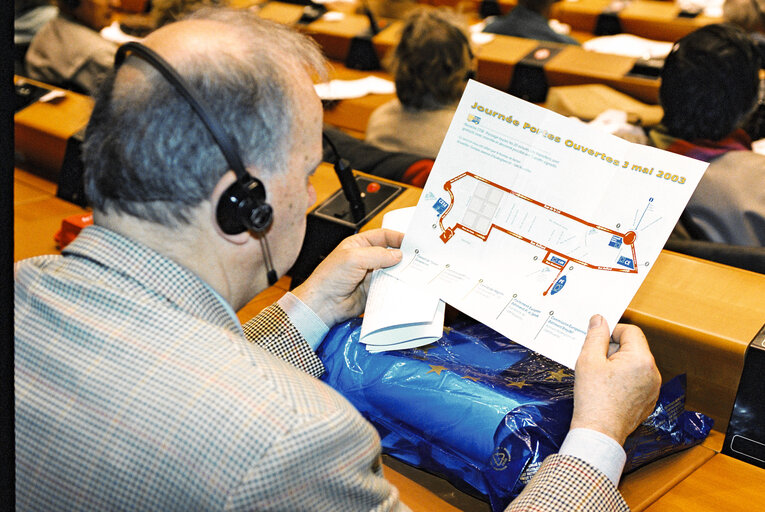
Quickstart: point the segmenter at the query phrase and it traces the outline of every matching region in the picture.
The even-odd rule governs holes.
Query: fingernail
[[[589,322],[589,326],[588,329],[591,329],[596,328],[600,326],[602,322],[602,316],[600,315],[595,315],[593,316],[592,316]]]
[[[393,254],[395,258],[400,259],[403,257],[402,251],[399,249],[389,249],[389,251]]]

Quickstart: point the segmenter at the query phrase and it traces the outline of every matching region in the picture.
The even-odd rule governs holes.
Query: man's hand
[[[653,410],[659,393],[661,378],[644,335],[637,326],[618,324],[613,333],[613,340],[620,345],[619,350],[609,356],[609,329],[605,320],[598,314],[591,318],[588,333],[575,367],[574,408],[571,428],[589,428],[608,435],[621,444]]]
[[[392,266],[401,261],[402,255],[399,249],[403,237],[403,233],[386,229],[377,229],[354,235],[342,241],[316,269],[305,282],[293,290],[294,294],[307,305],[330,327],[346,319],[361,313],[364,308],[372,270]]]

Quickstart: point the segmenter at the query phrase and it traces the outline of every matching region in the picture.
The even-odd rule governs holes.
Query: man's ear
[[[236,182],[236,175],[231,169],[223,175],[217,183],[210,196],[211,206],[210,212],[212,222],[218,235],[222,237],[231,243],[241,245],[246,243],[252,238],[250,233],[247,229],[241,233],[235,234],[227,234],[221,228],[217,218],[217,207],[223,194],[230,186]]]

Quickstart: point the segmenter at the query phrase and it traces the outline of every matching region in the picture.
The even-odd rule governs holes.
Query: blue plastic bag
[[[438,342],[418,349],[372,354],[359,341],[361,319],[352,319],[331,329],[318,352],[327,370],[322,379],[343,394],[379,431],[384,452],[407,463],[445,478],[459,489],[488,498],[494,510],[503,510],[521,491],[548,455],[557,452],[569,428],[573,407],[573,371],[511,341],[482,324],[462,323],[446,329]],[[711,428],[712,420],[701,414],[684,411],[684,375],[664,385],[655,411],[624,444],[628,458],[625,471],[630,471],[659,457],[701,443]]]

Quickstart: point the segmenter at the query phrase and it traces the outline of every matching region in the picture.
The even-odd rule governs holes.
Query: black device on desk
[[[29,83],[23,80],[20,80],[14,84],[15,93],[14,102],[14,112],[18,112],[40,99],[43,96],[51,91],[51,89],[37,86]]]
[[[291,278],[291,289],[302,283],[318,265],[342,240],[356,233],[404,190],[404,186],[385,182],[372,177],[354,176],[348,161],[340,157],[333,142],[327,135],[323,134],[325,140],[330,147],[335,158],[334,169],[341,183],[341,188],[317,206],[307,215],[306,232],[301,250],[295,263],[288,273]]]
[[[305,6],[302,14],[296,23],[304,25],[309,24],[319,19],[327,12],[327,8],[323,5],[311,2],[310,4]]]
[[[368,71],[381,69],[379,59],[373,45],[372,38],[380,32],[379,25],[373,13],[367,4],[366,0],[362,0],[362,8],[369,21],[370,25],[369,29],[364,33],[356,36],[351,39],[348,53],[346,57],[345,66],[350,69],[354,69]]]
[[[722,453],[765,469],[765,325],[747,347],[745,355],[744,365],[733,409],[726,433]]]
[[[660,77],[664,64],[664,59],[660,58],[649,58],[647,59],[641,58],[636,60],[633,66],[627,74],[629,76],[652,79],[657,79]]]

